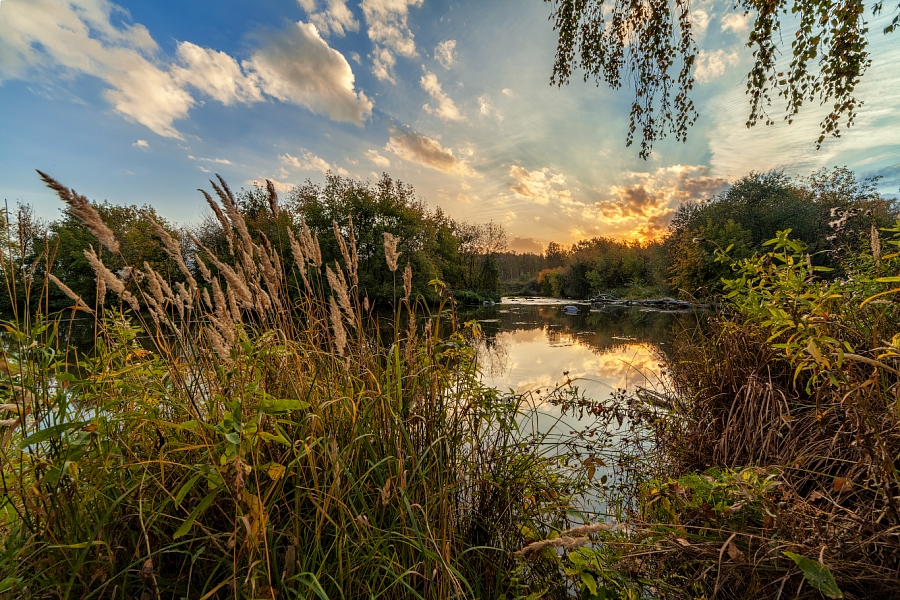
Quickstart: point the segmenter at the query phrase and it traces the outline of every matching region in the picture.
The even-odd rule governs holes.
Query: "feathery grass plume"
[[[344,356],[345,348],[347,344],[347,339],[346,332],[343,325],[340,309],[333,295],[329,296],[330,312],[330,316],[334,332],[334,336],[335,346],[339,356]]]
[[[403,280],[404,290],[405,295],[404,299],[408,301],[410,297],[412,290],[412,271],[411,267],[408,262],[405,268],[403,276]]]
[[[125,290],[121,295],[122,300],[129,304],[133,311],[137,313],[140,312],[140,306],[139,302],[136,297],[132,295],[129,291]]]
[[[226,299],[218,280],[216,278],[213,282],[212,288],[213,290],[213,298],[215,305],[215,310],[219,319],[224,322],[231,322],[231,317]]]
[[[255,307],[258,312],[265,313],[271,310],[275,306],[271,298],[268,293],[266,293],[258,283],[250,281],[249,284],[256,297],[256,303]]]
[[[228,304],[231,311],[232,319],[237,323],[242,323],[242,317],[240,309],[238,305],[237,299],[232,289],[229,288],[227,296]]]
[[[198,189],[203,195],[220,223],[228,245],[229,253],[234,254],[233,237],[233,232],[231,224],[219,206],[205,190]]]
[[[233,194],[227,184],[221,176],[217,174],[221,187],[211,180],[210,181],[214,190],[222,201],[225,208],[225,212],[229,218],[232,224],[238,232],[240,239],[247,251],[252,252],[255,246],[250,235],[244,218],[238,206]]]
[[[207,288],[204,288],[202,294],[203,300],[205,304],[210,311],[214,310],[214,308]]]
[[[278,205],[278,196],[274,184],[270,179],[266,179],[266,186],[268,194],[268,200],[271,211],[274,217],[278,218],[280,211]]]
[[[37,172],[46,185],[57,193],[61,200],[68,205],[70,213],[74,216],[112,253],[118,253],[120,248],[113,232],[102,220],[98,212],[85,197],[64,186],[48,175],[38,170]]]
[[[401,253],[397,248],[400,238],[396,237],[392,234],[388,232],[383,232],[384,246],[386,261],[390,271],[393,272],[397,271],[398,266],[397,262]]]
[[[870,243],[873,257],[877,265],[879,265],[882,252],[882,248],[878,231],[874,224],[871,226],[870,237]]]
[[[200,271],[202,277],[207,283],[211,283],[212,275],[208,268],[198,253],[195,253],[194,256],[197,266]]]
[[[311,294],[312,290],[306,274],[307,264],[301,244],[297,240],[292,231],[288,228],[289,239],[294,260],[303,281],[306,291]]]
[[[304,253],[308,261],[319,269],[322,265],[321,251],[317,235],[314,237],[311,233],[305,221],[301,221],[301,241],[303,245]]]
[[[149,283],[149,287],[152,297],[160,308],[164,306],[165,302],[161,285],[157,279],[157,275],[154,269],[145,260],[144,265],[147,272],[147,278]]]
[[[340,266],[335,261],[335,265],[338,275],[328,266],[326,266],[326,274],[329,285],[332,291],[337,294],[339,303],[347,315],[348,319],[352,322],[355,321],[355,314],[352,308],[349,297],[346,281]]]
[[[350,270],[350,275],[352,282],[354,288],[358,288],[358,277],[359,259],[357,249],[357,245],[353,223],[351,214],[348,220],[349,236],[349,243],[351,255]]]
[[[181,301],[179,306],[183,306],[186,310],[190,311],[193,306],[193,302],[192,295],[181,281],[175,283],[177,290],[176,297]],[[184,318],[184,314],[182,312],[180,307],[179,309],[182,319]]]
[[[121,297],[125,290],[124,283],[120,280],[105,266],[101,260],[95,253],[92,247],[84,250],[84,255],[94,271],[97,277],[101,279],[105,282],[107,287]]]
[[[142,216],[154,232],[162,241],[167,254],[175,261],[179,268],[185,276],[192,291],[197,288],[197,283],[187,266],[184,260],[181,249],[180,243],[176,240],[146,211],[141,211]]]
[[[229,266],[218,260],[215,255],[196,238],[191,236],[192,241],[205,252],[211,261],[225,278],[229,286],[234,289],[235,293],[240,301],[246,306],[250,308],[254,307],[254,301],[246,282],[243,277],[241,277]]]
[[[343,236],[340,232],[337,221],[333,219],[333,231],[339,246],[339,248],[348,270],[352,271],[352,260],[346,243]]]
[[[75,308],[89,313],[94,315],[94,311],[88,307],[81,297],[72,290],[55,276],[51,273],[48,273],[48,278],[68,297],[73,300],[76,304]]]
[[[211,346],[221,360],[230,364],[230,351],[222,337],[211,327],[206,327],[205,332],[210,342]]]

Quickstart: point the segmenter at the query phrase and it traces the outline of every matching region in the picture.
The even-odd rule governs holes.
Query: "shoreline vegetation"
[[[893,598],[900,587],[900,228],[896,206],[845,170],[835,169],[798,182],[777,174],[751,175],[708,203],[681,205],[666,239],[654,246],[595,239],[570,248],[549,247],[535,282],[565,295],[590,281],[587,294],[677,289],[685,300],[716,301],[704,326],[680,331],[665,360],[667,386],[587,399],[568,377],[553,389],[516,395],[482,385],[474,349],[480,326],[460,321],[451,286],[435,275],[456,264],[459,281],[497,282],[536,257],[502,253],[503,230],[483,225],[477,248],[460,245],[465,226],[425,209],[408,188],[386,176],[374,187],[338,178],[295,192],[283,205],[272,185],[237,197],[220,178],[206,197],[213,214],[201,227],[184,234],[147,210],[96,204],[41,173],[67,207],[64,219],[44,237],[26,209],[8,226],[2,262],[9,310],[0,365],[0,599],[46,599],[525,598]],[[579,419],[582,429],[556,442],[528,425],[543,402]],[[75,315],[96,319],[95,348],[84,355],[63,341]],[[393,326],[386,330],[375,322],[375,303],[392,305]],[[650,267],[658,279],[624,279]]]

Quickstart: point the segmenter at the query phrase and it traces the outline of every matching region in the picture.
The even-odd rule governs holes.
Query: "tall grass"
[[[484,387],[477,376],[473,352],[446,292],[441,306],[430,308],[409,297],[398,301],[391,333],[382,339],[374,311],[356,283],[359,264],[350,223],[349,240],[335,227],[345,261],[323,266],[317,240],[302,223],[289,234],[293,256],[280,256],[265,237],[249,229],[229,188],[221,181],[212,185],[221,205],[211,199],[233,253],[217,257],[197,243],[192,254],[158,226],[154,227],[181,276],[168,282],[146,264],[113,273],[104,267],[100,246],[86,254],[97,274],[98,305],[90,307],[73,295],[73,308],[61,315],[19,314],[6,327],[0,377],[4,417],[0,431],[2,545],[0,552],[0,597],[88,599],[499,598],[540,591],[553,598],[566,596],[555,560],[538,558],[518,567],[512,554],[528,542],[523,533],[565,529],[572,487],[541,444],[533,444],[517,426],[524,399]],[[88,203],[61,184],[43,176],[112,253],[117,244]],[[95,317],[96,348],[81,356],[67,342],[66,325],[75,314]],[[30,306],[40,306],[52,282],[52,248],[47,248],[28,273]],[[5,254],[4,274],[16,273],[16,264]],[[270,185],[270,206],[277,212],[277,197]]]

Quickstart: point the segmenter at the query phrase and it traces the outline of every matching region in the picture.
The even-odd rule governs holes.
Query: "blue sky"
[[[700,53],[694,97],[701,116],[685,145],[670,139],[657,144],[648,162],[624,145],[631,94],[575,81],[564,89],[548,85],[556,45],[547,3],[537,0],[298,0],[216,1],[0,0],[0,197],[30,203],[47,219],[58,215],[58,201],[40,183],[33,169],[42,169],[90,198],[120,203],[153,205],[164,216],[183,224],[198,220],[205,209],[197,188],[218,172],[236,189],[270,177],[283,191],[308,179],[321,183],[325,170],[373,181],[384,171],[412,185],[427,202],[462,220],[502,222],[516,250],[538,250],[550,240],[567,243],[596,235],[645,239],[661,232],[679,201],[707,197],[746,173],[777,168],[803,176],[823,166],[847,165],[862,176],[881,175],[881,191],[896,194],[900,179],[900,81],[890,70],[900,62],[900,38],[872,33],[873,65],[857,93],[865,101],[854,128],[814,150],[822,110],[812,105],[790,126],[780,121],[780,106],[773,107],[776,126],[745,129],[748,105],[743,82],[751,57],[742,44],[750,21],[727,2],[693,2]]]

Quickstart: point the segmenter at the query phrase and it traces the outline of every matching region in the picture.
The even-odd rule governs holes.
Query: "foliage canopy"
[[[694,83],[693,69],[698,53],[694,32],[694,18],[689,0],[638,2],[591,0],[544,0],[552,4],[551,19],[558,34],[558,45],[551,83],[562,85],[569,82],[574,69],[583,69],[585,81],[592,79],[618,90],[624,80],[632,82],[636,91],[631,110],[627,145],[631,145],[638,130],[641,140],[640,157],[647,159],[655,142],[672,132],[682,142],[699,115],[689,95]],[[753,50],[753,64],[745,80],[751,107],[747,126],[773,123],[767,112],[774,94],[785,102],[785,119],[790,122],[807,102],[833,103],[830,112],[821,120],[818,147],[828,135],[840,137],[843,118],[845,128],[853,124],[860,101],[853,93],[870,63],[864,0],[779,0],[772,2],[737,0],[732,7],[755,17],[745,44]],[[790,64],[781,61],[784,27],[796,24],[797,30],[786,54]],[[894,17],[883,31],[890,34],[898,24],[898,17]],[[882,1],[872,5],[873,16],[882,13]]]

